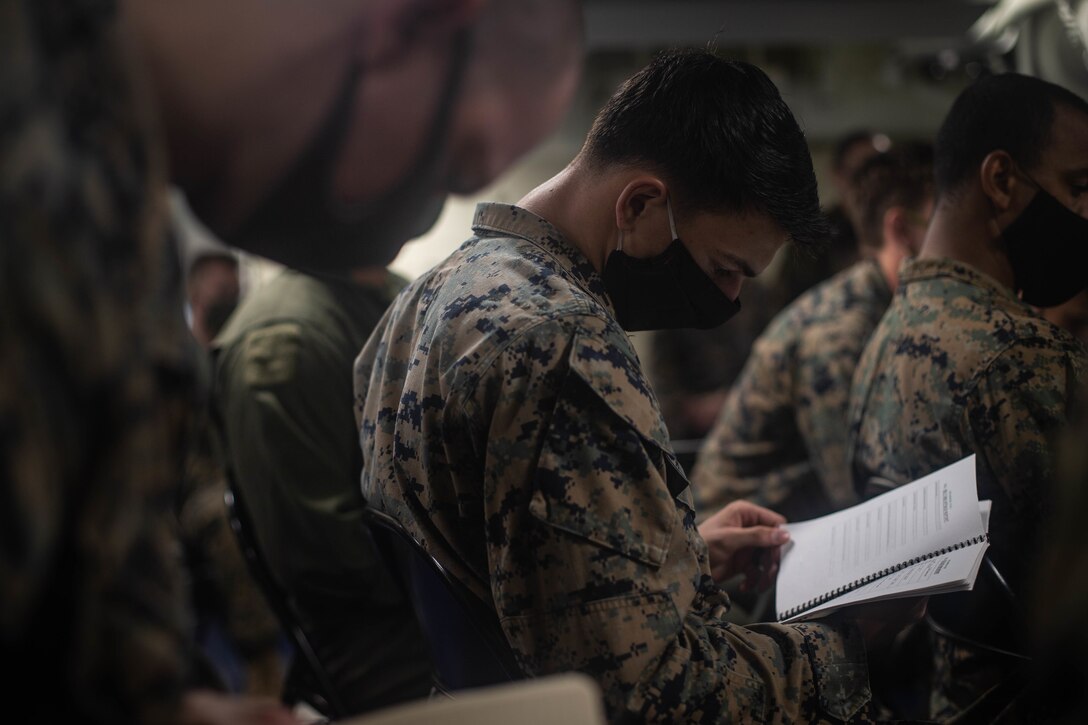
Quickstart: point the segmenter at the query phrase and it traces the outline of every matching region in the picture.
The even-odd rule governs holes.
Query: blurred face
[[[449,48],[445,53],[428,52],[371,78],[362,78],[355,116],[338,161],[334,189],[338,198],[351,202],[376,196],[408,175],[434,141],[442,149],[430,181],[434,194],[471,194],[492,182],[510,165],[555,130],[565,114],[577,86],[580,64],[573,54],[563,72],[545,84],[527,88],[496,80],[484,61],[469,54],[451,108],[442,107],[452,65],[460,61]]]
[[[848,192],[854,175],[871,157],[888,149],[890,145],[889,138],[878,133],[875,137],[859,139],[846,148],[841,159],[841,164],[833,173],[832,180],[844,202],[848,202]]]
[[[404,243],[432,227],[449,192],[472,192],[487,184],[558,124],[569,102],[577,80],[577,59],[573,53],[565,70],[531,93],[495,82],[485,65],[474,61],[468,31],[461,31],[446,44],[417,44],[396,63],[358,68],[357,74],[346,76],[323,122],[314,130],[312,139],[285,174],[229,239],[230,243],[304,270],[329,272],[391,263]]]

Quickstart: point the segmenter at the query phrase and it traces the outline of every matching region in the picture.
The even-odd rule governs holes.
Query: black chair
[[[1026,645],[1022,640],[1027,618],[1014,591],[987,552],[972,591],[946,594],[930,600],[925,617],[926,624],[934,633],[979,652],[984,652],[1018,665],[1030,663],[1031,657],[1025,653]]]
[[[319,658],[302,624],[302,620],[293,597],[276,580],[262,554],[253,534],[252,520],[236,488],[228,485],[224,498],[227,507],[230,524],[252,575],[261,589],[274,613],[295,647],[297,661],[292,666],[292,675],[285,690],[285,701],[290,705],[303,700],[326,717],[332,719],[344,717],[350,714],[338,695],[327,670]],[[301,664],[302,670],[295,669]]]
[[[365,518],[377,550],[400,583],[412,604],[431,651],[433,681],[437,691],[448,695],[454,691],[525,679],[502,631],[493,608],[481,600],[431,556],[400,523],[385,513],[367,508]]]

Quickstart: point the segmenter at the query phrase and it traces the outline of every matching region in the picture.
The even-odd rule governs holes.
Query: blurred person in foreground
[[[900,264],[919,251],[933,203],[932,152],[929,147],[907,145],[869,159],[856,173],[852,183],[863,260],[800,296],[775,318],[758,340],[715,425],[702,446],[692,478],[701,518],[733,500],[745,499],[773,509],[790,520],[803,520],[835,511],[857,501],[845,459],[847,440],[846,421],[851,380],[863,347],[891,301]]]
[[[898,619],[866,620],[863,607],[824,622],[742,628],[723,621],[731,602],[715,582],[743,573],[751,586],[770,584],[776,565],[760,568],[757,561],[787,539],[779,515],[745,502],[735,502],[696,528],[690,485],[674,457],[658,404],[626,333],[664,327],[721,325],[736,309],[743,282],[763,271],[785,241],[811,246],[826,236],[805,136],[770,80],[755,67],[696,50],[665,52],[621,85],[596,118],[582,151],[565,169],[514,204],[480,204],[472,239],[401,293],[356,360],[357,416],[363,453],[363,490],[369,505],[394,517],[493,611],[519,663],[529,676],[579,669],[600,682],[609,718],[616,722],[835,721],[868,718],[866,646],[897,627]]]
[[[1076,392],[1088,373],[1088,354],[1080,342],[1042,317],[1036,309],[1064,304],[1088,286],[1088,103],[1064,88],[1029,76],[1003,74],[982,78],[960,93],[940,128],[935,147],[936,208],[920,254],[901,268],[898,291],[862,355],[851,390],[849,460],[856,490],[865,495],[918,478],[973,453],[977,455],[979,498],[992,500],[989,557],[1004,581],[983,569],[973,592],[943,596],[931,603],[935,674],[930,713],[934,718],[972,717],[971,709],[991,687],[1021,682],[1026,625],[1019,602],[1024,599],[1054,473],[1053,438],[1066,427]]]
[[[291,264],[340,269],[391,258],[402,241],[431,223],[446,192],[478,189],[556,125],[576,83],[577,61],[561,41],[566,31],[541,37],[539,17],[568,10],[565,3],[534,3],[531,13],[517,0],[416,0],[291,2],[130,0],[77,2],[0,0],[0,435],[0,532],[0,638],[9,692],[34,693],[48,682],[48,697],[10,703],[43,722],[289,722],[291,716],[273,703],[190,691],[191,640],[173,508],[197,405],[194,345],[184,325],[179,269],[169,232],[167,184],[171,179],[185,191],[195,211],[221,239]],[[546,71],[552,48],[559,45],[565,59]]]

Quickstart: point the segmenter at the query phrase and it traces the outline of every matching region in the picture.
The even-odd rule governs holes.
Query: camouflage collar
[[[600,274],[579,249],[565,240],[560,232],[548,221],[516,205],[493,203],[481,203],[476,206],[472,227],[474,232],[481,236],[508,236],[520,238],[530,242],[547,252],[575,282],[595,299],[614,316],[614,308],[606,292]]]
[[[938,278],[949,278],[980,289],[990,296],[1005,299],[1030,310],[1031,308],[1019,300],[1011,289],[973,266],[960,261],[948,258],[908,259],[903,265],[900,277],[900,286],[917,281]]]

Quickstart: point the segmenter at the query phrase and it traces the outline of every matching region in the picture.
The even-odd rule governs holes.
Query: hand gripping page
[[[777,581],[776,596],[779,620],[789,622],[819,613],[824,614],[850,603],[971,588],[987,543],[986,528],[977,496],[974,455],[851,508],[816,519],[787,525],[792,540],[784,549]],[[895,578],[896,585],[877,586],[873,583],[914,566],[912,575]],[[940,557],[952,557],[928,567],[921,564]],[[958,572],[954,582],[946,581],[953,570]]]

